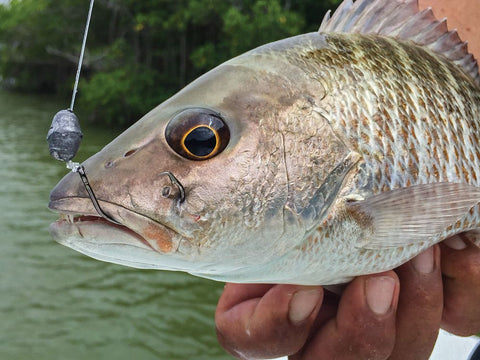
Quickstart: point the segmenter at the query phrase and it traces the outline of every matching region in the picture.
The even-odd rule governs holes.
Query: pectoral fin
[[[355,152],[351,152],[340,162],[326,178],[323,183],[311,198],[309,204],[298,213],[304,223],[307,232],[312,230],[312,228],[316,227],[319,221],[324,218],[338,194],[345,179],[359,161],[360,155]]]
[[[354,214],[360,214],[362,219],[367,219],[371,229],[367,236],[358,241],[358,247],[376,249],[394,247],[427,241],[442,232],[466,214],[474,206],[480,202],[480,189],[472,185],[449,183],[436,183],[432,184],[420,185],[389,191],[348,205],[349,211]]]

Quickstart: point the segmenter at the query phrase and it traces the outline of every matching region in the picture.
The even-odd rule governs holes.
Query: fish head
[[[261,48],[232,59],[207,73],[150,112],[103,149],[83,163],[90,184],[102,209],[120,225],[110,223],[98,216],[78,174],[70,173],[52,190],[49,208],[62,214],[61,219],[51,226],[52,235],[60,242],[97,259],[135,267],[186,271],[210,278],[226,278],[225,273],[236,274],[242,269],[256,269],[263,264],[269,263],[297,245],[304,235],[305,227],[302,213],[316,190],[346,150],[340,141],[332,134],[327,122],[314,111],[317,101],[323,97],[323,89],[281,50],[287,46],[283,43]]]

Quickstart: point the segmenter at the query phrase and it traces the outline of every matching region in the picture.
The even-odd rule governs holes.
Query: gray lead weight
[[[66,162],[72,159],[75,155],[80,145],[83,135],[81,131],[77,116],[71,110],[60,110],[54,117],[47,135],[47,140],[49,147],[50,154],[57,160],[64,161]]]

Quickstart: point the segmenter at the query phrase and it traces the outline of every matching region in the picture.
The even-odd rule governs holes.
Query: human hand
[[[442,328],[450,332],[458,335],[465,336],[476,334],[480,332],[480,308],[479,304],[480,294],[480,248],[473,244],[475,242],[480,243],[477,235],[473,232],[468,232],[453,237],[444,241],[441,245],[441,265],[443,276],[444,298],[444,308],[442,320]]]
[[[349,284],[340,298],[319,287],[305,287],[281,285],[247,285],[227,284],[218,305],[216,315],[217,330],[220,341],[227,351],[240,358],[265,358],[294,354],[291,359],[327,358],[356,359],[368,358],[377,359],[426,359],[431,351],[440,325],[446,330],[459,335],[471,335],[480,331],[480,307],[477,302],[480,297],[480,249],[461,236],[452,238],[441,243],[441,264],[437,245],[434,256],[428,255],[428,251],[396,270],[398,277],[394,272],[359,277]],[[448,17],[450,28],[458,28],[461,38],[469,41],[469,50],[480,58],[480,23],[476,21],[478,8],[475,1],[467,0],[420,0],[420,8],[432,6],[437,18]],[[383,316],[370,311],[366,298],[370,297],[382,300],[381,292],[387,299],[389,279],[377,288],[365,288],[371,279],[386,277],[394,280],[391,306]],[[306,290],[302,311],[294,311],[295,297],[302,306],[302,299],[299,295],[301,290]],[[429,257],[435,259],[432,272],[428,272]],[[291,317],[299,319],[302,312],[307,318],[298,322],[292,321]],[[415,264],[420,266],[420,271],[415,271]],[[443,287],[441,277],[443,271]]]
[[[340,298],[320,287],[284,285],[227,284],[217,306],[216,317],[217,332],[220,343],[229,353],[241,359],[254,359],[278,357],[288,355],[293,360],[326,358],[357,359],[426,359],[432,351],[442,319],[443,301],[442,277],[440,263],[440,251],[438,245],[431,248],[396,270],[378,274],[358,277],[348,284]]]

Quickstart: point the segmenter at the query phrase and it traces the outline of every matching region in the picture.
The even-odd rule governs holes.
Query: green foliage
[[[283,10],[278,0],[258,0],[253,4],[252,9],[230,8],[223,17],[224,26],[223,31],[230,44],[230,55],[234,55],[270,41],[279,39],[297,34],[302,30],[304,23],[303,18],[295,12]]]
[[[316,31],[326,9],[337,6],[338,0],[143,0],[96,0],[78,98],[80,108],[89,113],[92,120],[108,124],[128,125],[202,73],[232,57],[262,44],[309,31]],[[16,89],[26,91],[68,93],[71,89],[88,7],[88,0],[13,0],[7,5],[0,5],[0,79],[11,80],[3,83],[14,84]]]
[[[144,66],[133,65],[130,69],[124,67],[108,72],[101,72],[96,74],[87,82],[81,84],[82,94],[82,102],[85,108],[95,120],[109,125],[124,124],[129,124],[137,120],[139,115],[144,113],[159,103],[166,95],[162,93],[162,88],[156,85],[160,83],[158,77],[158,73]]]
[[[305,22],[302,16],[295,12],[287,10],[281,6],[279,0],[259,0],[252,2],[244,2],[242,6],[232,6],[217,14],[217,16],[221,19],[222,27],[220,32],[222,41],[214,42],[216,43],[208,42],[199,46],[193,51],[190,58],[194,67],[199,70],[204,71],[232,57],[258,46],[269,42],[298,34],[302,32]]]

